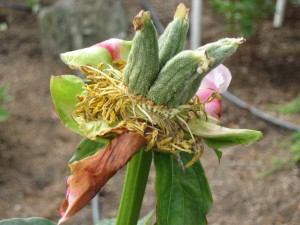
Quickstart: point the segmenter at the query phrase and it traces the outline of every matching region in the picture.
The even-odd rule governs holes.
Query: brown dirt
[[[77,135],[72,133],[62,126],[55,115],[49,91],[50,74],[58,74],[71,73],[68,69],[58,61],[43,56],[39,43],[36,19],[34,15],[0,8],[0,15],[5,15],[9,23],[9,29],[5,32],[0,33],[0,82],[9,88],[11,100],[7,106],[11,117],[0,125],[0,218],[41,216],[56,221],[59,217],[59,208],[65,193],[65,179],[68,173],[66,164],[81,138]],[[224,109],[222,121],[226,126],[256,129],[264,132],[264,139],[248,147],[236,147],[224,150],[220,166],[212,151],[207,151],[202,160],[213,192],[214,206],[208,216],[209,224],[218,225],[234,224],[295,225],[300,223],[300,172],[297,166],[284,170],[265,179],[257,179],[257,175],[272,168],[272,157],[284,159],[289,157],[288,146],[291,132],[274,126],[258,119],[246,111],[238,108],[228,101],[224,101]],[[300,55],[300,8],[288,3],[285,24],[282,29],[273,29],[271,19],[263,24],[258,47],[250,42],[241,47],[239,53],[224,63],[232,70],[233,80],[229,91],[256,106],[284,119],[300,124],[299,114],[292,116],[282,116],[269,110],[268,105],[272,103],[284,103],[299,95],[300,65],[297,61]],[[116,216],[123,181],[124,169],[101,190],[101,216],[107,218]],[[223,19],[215,14],[209,7],[208,1],[204,1],[203,44],[227,36],[223,29]],[[167,4],[159,4],[160,1],[152,1],[157,7],[158,13],[164,24],[170,20],[178,2],[174,0]],[[65,224],[77,225],[92,224],[91,207],[87,206],[70,221]],[[154,173],[151,173],[143,210],[143,214],[155,206],[155,195],[153,191]],[[141,8],[139,1],[128,1],[130,20]],[[257,49],[256,57],[248,57],[251,49]]]

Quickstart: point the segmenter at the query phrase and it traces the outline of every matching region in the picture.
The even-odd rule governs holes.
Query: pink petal
[[[207,88],[205,89],[199,89],[196,94],[199,98],[202,103],[206,103],[207,101],[215,91],[216,90]]]
[[[207,114],[217,119],[221,118],[222,108],[222,104],[220,99],[213,99],[211,102],[209,99],[214,92],[222,93],[226,91],[231,81],[232,77],[230,72],[228,68],[221,64],[222,65],[220,65],[214,69],[204,77],[199,88],[199,89],[196,94],[199,98],[201,102],[205,104],[205,107]]]
[[[209,115],[217,119],[219,119],[221,117],[222,111],[222,104],[220,99],[214,99],[214,100],[210,102],[205,104],[205,107],[206,111],[208,114]]]
[[[220,93],[222,93],[226,91],[231,81],[232,77],[230,72],[228,68],[221,64],[210,72],[204,77],[202,81],[199,89],[207,89],[207,88],[215,90],[219,92]]]
[[[113,60],[120,60],[121,56],[121,52],[123,40],[115,38],[111,38],[107,40],[100,43],[96,44],[96,46],[100,46],[106,49],[110,52],[111,55]]]

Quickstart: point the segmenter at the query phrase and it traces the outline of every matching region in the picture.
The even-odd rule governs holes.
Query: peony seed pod
[[[127,64],[124,71],[124,77],[125,83],[131,92],[141,96],[145,97],[149,89],[155,80],[158,74],[159,70],[158,47],[158,43],[156,30],[154,25],[151,19],[150,12],[141,11],[135,18],[133,22],[136,32],[133,41],[131,50],[129,55]]]
[[[224,60],[230,56],[236,51],[240,44],[244,43],[247,40],[243,38],[223,38],[225,39],[221,39],[216,42],[210,43],[200,47],[195,51],[207,51],[208,56],[213,58],[214,60],[212,64],[211,65],[211,69],[215,68],[217,66],[223,62]]]
[[[182,100],[177,98],[182,91],[188,91],[188,86],[198,80],[200,80],[199,85],[203,75],[204,71],[208,70],[208,67],[211,61],[207,56],[204,51],[200,52],[188,50],[186,50],[179,53],[167,62],[165,66],[161,70],[159,74],[157,79],[154,84],[150,89],[147,95],[147,99],[151,100],[156,104],[166,106],[170,108],[182,103],[177,102]],[[201,71],[201,74],[198,72]]]
[[[188,15],[189,9],[182,3],[180,3],[175,13],[173,21],[169,23],[162,35],[160,36],[158,41],[159,49],[159,64],[160,70],[166,63],[166,62],[178,53],[184,49],[185,45],[186,37],[188,30],[189,26],[189,22]]]

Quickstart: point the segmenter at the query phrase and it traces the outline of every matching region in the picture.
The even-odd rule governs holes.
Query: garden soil
[[[6,17],[9,26],[7,31],[0,33],[0,84],[9,88],[10,101],[6,106],[10,115],[7,121],[0,123],[0,219],[15,217],[44,217],[55,221],[59,220],[59,209],[65,195],[66,186],[65,180],[68,175],[67,164],[81,138],[64,127],[57,117],[52,102],[49,89],[50,75],[68,74],[73,73],[58,60],[43,54],[39,40],[36,16],[30,13],[6,9],[0,9],[1,18]],[[245,110],[239,108],[229,101],[223,100],[224,107],[221,123],[229,127],[261,130],[264,134],[264,139],[249,146],[239,146],[223,150],[223,155],[220,165],[213,152],[207,149],[202,160],[213,193],[214,205],[208,216],[209,225],[300,225],[300,172],[298,164],[283,169],[263,179],[259,178],[261,174],[274,168],[276,159],[288,160],[292,132],[261,120]],[[300,65],[298,61],[300,56],[300,7],[288,3],[283,29],[272,28],[272,18],[263,23],[257,40],[248,42],[239,48],[238,52],[224,63],[232,71],[233,79],[229,90],[242,99],[274,116],[300,125],[300,115],[284,116],[270,110],[270,105],[276,103],[286,103],[299,95],[300,83]],[[100,210],[102,218],[116,217],[124,176],[124,168],[100,191]],[[224,31],[224,19],[214,13],[206,0],[204,1],[202,42],[207,43],[230,35]],[[178,1],[173,0],[166,3],[156,0],[152,1],[162,22],[166,24],[171,20]],[[143,215],[155,207],[154,181],[156,176],[152,170],[150,177],[142,211]],[[92,225],[92,206],[88,205],[65,224],[74,225]],[[142,7],[139,1],[127,1],[130,22]],[[133,33],[133,29],[130,25],[130,32]],[[190,5],[189,1],[183,1]]]

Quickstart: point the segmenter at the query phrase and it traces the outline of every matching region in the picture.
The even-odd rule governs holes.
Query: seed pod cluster
[[[172,108],[185,103],[193,97],[198,89],[204,76],[228,57],[234,53],[239,45],[245,41],[243,38],[227,38],[202,46],[194,51],[190,50],[183,50],[188,29],[188,9],[181,3],[177,9],[174,16],[174,20],[170,22],[163,34],[157,40],[157,35],[156,30],[151,20],[150,12],[141,11],[133,22],[135,27],[136,33],[132,43],[132,47],[124,73],[124,81],[130,91],[147,99],[158,105],[163,105],[169,108]]]

